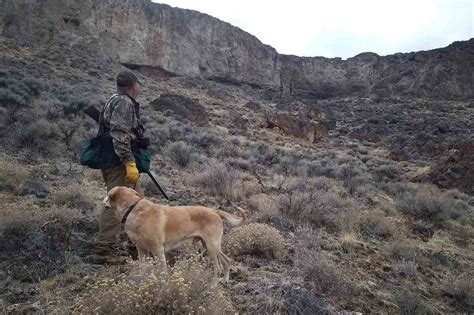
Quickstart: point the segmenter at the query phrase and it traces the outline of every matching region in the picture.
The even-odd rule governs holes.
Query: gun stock
[[[100,116],[100,111],[94,106],[92,105],[84,109],[84,113],[86,113],[86,114],[97,122],[99,122]]]

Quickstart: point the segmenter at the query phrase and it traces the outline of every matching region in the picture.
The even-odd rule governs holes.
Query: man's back
[[[137,115],[139,110],[138,105],[134,104],[130,97],[124,94],[114,94],[104,106],[101,112],[100,123],[105,131],[109,131],[113,141],[114,150],[121,162],[133,161],[134,159],[131,148],[131,143],[139,137],[141,136],[139,133],[141,129],[139,123]]]

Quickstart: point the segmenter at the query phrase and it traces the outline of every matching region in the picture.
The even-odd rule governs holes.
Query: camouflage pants
[[[122,229],[120,222],[115,215],[113,210],[103,207],[99,219],[99,231],[96,240],[96,252],[105,252],[116,246]],[[134,185],[125,182],[126,171],[125,166],[121,165],[116,167],[101,170],[106,186],[108,191],[117,186],[128,186],[138,191],[143,197],[143,191],[138,183]]]

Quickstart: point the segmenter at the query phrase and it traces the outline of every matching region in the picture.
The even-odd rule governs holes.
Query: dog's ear
[[[141,198],[141,196],[135,189],[134,191],[135,195],[140,198]]]
[[[108,193],[108,198],[109,202],[115,201],[117,196],[117,194],[119,187],[115,187],[111,189]]]
[[[110,208],[109,196],[107,194],[103,200],[103,202],[106,208]]]

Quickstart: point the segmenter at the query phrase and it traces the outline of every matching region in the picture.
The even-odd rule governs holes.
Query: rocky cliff
[[[203,77],[210,79],[268,87],[291,95],[307,95],[318,98],[351,95],[403,96],[426,97],[446,99],[456,98],[469,99],[474,97],[474,39],[463,42],[456,42],[445,48],[433,50],[386,56],[379,56],[373,53],[363,53],[347,60],[335,58],[289,56],[278,54],[275,49],[262,43],[255,37],[236,27],[205,14],[194,11],[174,8],[166,5],[153,3],[147,0],[104,0],[100,1],[46,0],[3,0],[0,4],[0,34],[27,44],[48,45],[59,43],[64,46],[74,47],[79,43],[95,47],[99,53],[116,59],[123,64],[158,68],[172,74]]]

